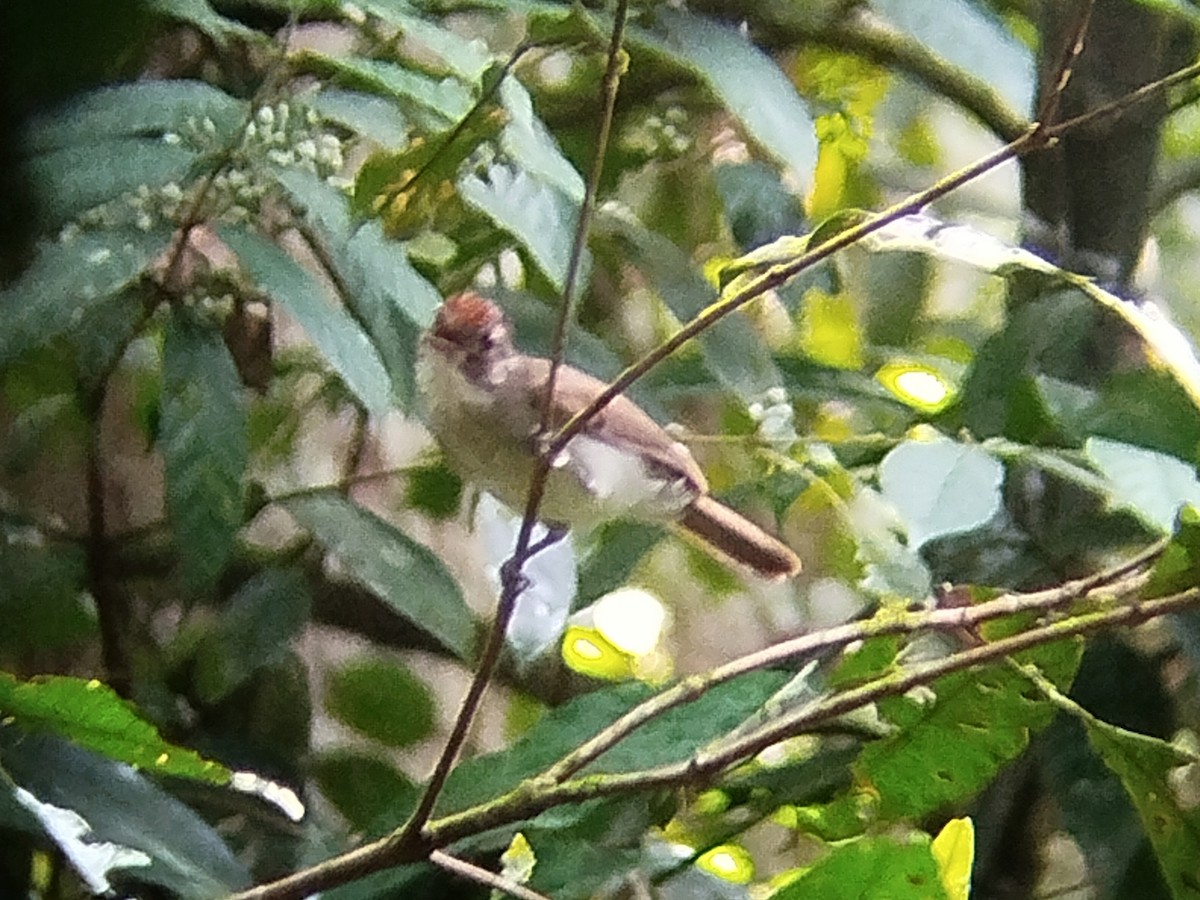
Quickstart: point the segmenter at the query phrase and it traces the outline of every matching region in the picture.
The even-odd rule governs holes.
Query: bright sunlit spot
[[[920,364],[907,362],[891,362],[882,367],[876,374],[876,379],[895,396],[908,405],[929,413],[939,412],[954,399],[954,387],[940,374],[931,368]]]
[[[659,600],[644,590],[633,588],[624,588],[603,596],[592,608],[594,626],[615,647],[634,656],[643,656],[653,651],[660,641],[666,620],[666,611]]]

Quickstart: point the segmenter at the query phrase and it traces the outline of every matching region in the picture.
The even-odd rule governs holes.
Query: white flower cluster
[[[632,149],[639,150],[650,156],[663,159],[670,159],[680,157],[689,151],[694,143],[693,137],[688,130],[688,112],[680,106],[670,106],[661,115],[653,114],[648,116],[632,129],[625,139],[625,143]]]
[[[794,410],[783,387],[773,387],[765,393],[763,402],[752,402],[748,408],[749,415],[757,423],[759,436],[780,451],[787,451],[798,439],[794,422]]]
[[[131,226],[147,232],[160,225],[172,227],[180,225],[193,208],[201,190],[205,191],[203,214],[208,218],[237,222],[256,218],[263,200],[276,184],[267,167],[302,169],[332,181],[345,165],[341,138],[325,130],[314,110],[305,110],[303,115],[295,115],[286,101],[259,107],[243,128],[241,142],[226,165],[207,183],[202,178],[182,186],[174,181],[158,187],[140,185],[137,189],[82,213],[60,231],[59,241],[68,242],[82,230]],[[220,153],[225,142],[212,118],[189,116],[179,130],[165,133],[161,139],[168,145],[182,145],[202,153]]]

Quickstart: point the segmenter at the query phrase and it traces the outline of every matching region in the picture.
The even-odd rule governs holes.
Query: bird
[[[799,557],[779,539],[710,495],[706,478],[688,448],[674,439],[629,397],[617,395],[551,459],[538,518],[557,529],[588,529],[614,519],[676,525],[698,538],[716,556],[726,558],[767,580],[780,580],[796,575],[802,567]],[[466,480],[491,493],[515,511],[523,509],[538,455],[543,450],[542,413],[551,361],[520,352],[514,344],[513,327],[499,305],[470,290],[445,299],[419,343],[416,373],[428,425],[451,466]],[[564,363],[556,373],[549,429],[558,429],[608,387],[604,382]]]

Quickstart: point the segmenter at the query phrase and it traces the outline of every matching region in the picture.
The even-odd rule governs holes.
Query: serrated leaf
[[[406,617],[417,627],[427,632],[464,660],[470,659],[474,651],[477,625],[475,615],[465,603],[457,585],[434,554],[388,523],[332,491],[319,491],[285,500],[281,505],[331,553],[339,560],[347,575],[362,584]]]
[[[140,881],[161,885],[185,900],[213,900],[249,886],[252,878],[243,864],[236,859],[219,835],[192,810],[127,765],[105,758],[50,735],[28,734],[15,727],[0,727],[0,764],[13,781],[45,803],[76,813],[91,826],[90,840],[111,843],[141,851],[151,857],[151,866],[130,871]]]
[[[892,837],[865,837],[841,843],[783,888],[770,895],[770,900],[806,900],[819,897],[823,900],[860,900],[865,896],[863,887],[869,885],[869,896],[887,897],[891,900],[947,900],[928,837],[923,835],[906,841]]]
[[[362,734],[393,747],[407,747],[428,737],[435,723],[435,704],[429,687],[406,667],[398,663],[377,659],[362,659],[330,674],[326,687],[326,707],[334,717]]]
[[[879,476],[883,497],[899,511],[907,526],[910,546],[916,548],[937,537],[971,530],[985,524],[1000,508],[1004,470],[1001,464],[980,447],[939,439],[934,441],[906,441],[888,453],[880,465]]]
[[[661,8],[657,18],[659,28],[654,31],[630,28],[630,37],[678,60],[700,76],[718,96],[732,115],[739,119],[749,134],[781,162],[792,170],[801,182],[807,184],[816,166],[818,151],[812,116],[792,84],[776,64],[735,27],[680,10]]]
[[[173,316],[167,328],[163,350],[163,378],[158,445],[165,463],[167,513],[180,546],[182,573],[186,584],[199,597],[215,585],[235,546],[237,533],[244,521],[245,474],[249,458],[246,400],[234,361],[215,327],[192,321],[183,313]]]
[[[0,331],[0,369],[20,355],[57,337],[82,321],[87,312],[141,276],[156,256],[169,245],[170,233],[166,230],[140,231],[133,229],[114,229],[79,235],[67,242],[45,242],[40,245],[32,263],[13,284],[0,292],[0,313],[5,325]]]
[[[933,683],[928,694],[887,698],[879,703],[879,714],[897,728],[892,734],[867,744],[852,768],[857,789],[830,803],[820,815],[827,838],[841,837],[861,830],[864,804],[879,823],[913,820],[972,797],[993,779],[999,769],[1026,749],[1030,734],[1050,724],[1056,708],[1030,691],[1029,680],[1002,663],[946,676]],[[1070,683],[1082,655],[1082,642],[1062,641],[1022,655],[1023,660],[1034,662],[1054,682],[1065,685]]]
[[[579,212],[577,205],[559,189],[521,170],[497,164],[489,166],[485,179],[473,174],[468,175],[459,180],[458,188],[463,200],[481,211],[520,242],[550,281],[561,291],[564,283]]]
[[[183,130],[192,118],[198,123],[206,119],[213,121],[216,136],[229,137],[235,132],[247,115],[248,104],[204,82],[181,79],[165,81],[144,81],[104,88],[80,96],[32,121],[25,132],[23,147],[26,152],[37,152],[74,145],[88,147],[99,141],[113,138],[156,135]]]
[[[522,779],[534,775],[607,726],[633,706],[651,696],[654,691],[634,682],[591,692],[550,711],[509,749],[465,762],[452,773],[446,789],[444,813],[484,801],[516,786]],[[681,761],[719,736],[727,733],[754,714],[788,679],[788,672],[757,672],[714,688],[694,703],[678,707],[653,720],[599,758],[584,771],[611,773],[630,771]]]
[[[1165,741],[1125,730],[1086,715],[1083,720],[1091,744],[1109,768],[1119,777],[1135,806],[1154,849],[1157,860],[1175,898],[1194,897],[1200,890],[1200,878],[1197,874],[1196,860],[1200,858],[1200,810],[1195,803],[1194,787],[1189,787],[1185,779],[1189,774],[1193,784],[1200,760]]]
[[[251,277],[262,291],[294,317],[334,370],[371,415],[381,415],[391,408],[392,382],[375,347],[358,323],[345,309],[334,304],[316,280],[276,244],[248,230],[232,227],[220,229],[220,236],[234,251]]]
[[[1111,484],[1112,494],[1109,502],[1113,507],[1130,510],[1145,524],[1163,534],[1170,533],[1175,523],[1176,514],[1184,504],[1200,505],[1200,482],[1197,478],[1195,466],[1161,453],[1101,438],[1090,438],[1085,445],[1085,453]]]
[[[153,726],[139,717],[134,707],[101,682],[62,676],[39,676],[27,682],[0,671],[0,713],[23,731],[57,735],[115,760],[137,766],[155,774],[168,775],[216,784],[227,784],[233,774],[222,765],[202,758],[193,751],[169,743],[161,738]]]
[[[290,643],[308,622],[312,599],[308,585],[299,572],[289,569],[268,568],[258,572],[238,587],[230,599],[217,627],[199,652],[195,677],[197,689],[206,702],[218,702],[260,669],[276,665],[286,657]]]

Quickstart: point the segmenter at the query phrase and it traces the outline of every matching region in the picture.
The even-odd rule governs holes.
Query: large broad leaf
[[[335,371],[371,415],[381,415],[391,407],[391,380],[374,346],[359,324],[345,309],[334,304],[316,280],[277,245],[257,234],[242,228],[222,228],[219,235],[237,254],[242,264],[263,292],[295,318]]]
[[[475,616],[463,600],[459,588],[433,553],[388,523],[333,491],[320,491],[287,499],[282,505],[340,562],[348,576],[361,583],[406,617],[417,627],[427,632],[462,659],[470,659],[474,650],[477,626]]]
[[[116,760],[134,765],[154,773],[223,784],[230,780],[231,774],[225,767],[202,758],[193,751],[173,745],[162,739],[153,726],[138,716],[133,706],[101,682],[62,676],[42,676],[24,682],[6,673],[0,673],[0,716],[25,732],[55,734]]]
[[[379,221],[374,220],[353,228],[346,197],[309,172],[281,172],[279,180],[326,242],[334,263],[348,288],[347,304],[371,337],[390,376],[396,397],[404,404],[411,404],[415,391],[412,376],[420,331],[429,325],[441,298],[436,288],[416,271],[409,262],[405,245],[387,238]]]
[[[1031,110],[1036,83],[1036,73],[1032,53],[989,11],[966,0],[943,0],[936,4],[914,3],[909,0],[872,0],[872,5],[890,21],[951,64],[977,77],[1001,93],[1011,106],[1023,114]]]
[[[946,900],[947,895],[941,881],[938,866],[933,855],[929,839],[923,836],[906,840],[881,836],[860,838],[837,846],[794,880],[788,879],[786,886],[770,895],[771,900],[807,900],[812,897],[827,900],[857,900],[869,896],[887,897],[891,900]]]
[[[233,855],[218,834],[192,810],[123,763],[114,762],[48,735],[24,734],[17,727],[0,727],[0,764],[15,784],[41,803],[78,816],[90,827],[89,841],[107,842],[148,855],[150,866],[122,870],[122,874],[165,887],[186,900],[214,900],[250,885],[250,873]]]
[[[1000,768],[1025,750],[1031,733],[1049,725],[1056,708],[1031,690],[1029,680],[1003,663],[946,676],[930,685],[930,693],[887,698],[879,703],[879,714],[896,728],[894,732],[867,745],[853,767],[856,789],[827,805],[816,821],[828,837],[842,837],[861,832],[865,809],[881,823],[913,820],[972,797],[993,779]],[[1055,684],[1068,685],[1080,661],[1082,642],[1062,641],[1022,655],[1023,661],[1033,661]]]
[[[793,86],[778,66],[735,27],[677,10],[662,8],[658,16],[658,27],[653,30],[630,28],[630,37],[683,63],[705,81],[732,114],[740,120],[750,135],[806,184],[817,162],[817,143],[812,117]]]
[[[916,548],[930,540],[944,535],[968,531],[983,525],[999,510],[1001,503],[1000,489],[1004,475],[1004,467],[989,454],[977,446],[939,439],[935,441],[906,441],[891,451],[880,464],[880,483],[883,495],[900,513],[907,525],[910,545]]]
[[[234,361],[215,327],[190,320],[185,313],[172,317],[165,336],[159,446],[165,462],[167,512],[179,542],[184,580],[198,596],[214,586],[232,552],[244,517],[245,475],[249,454],[246,400]]]
[[[170,182],[183,182],[200,154],[192,150],[169,144],[157,138],[128,137],[59,149],[37,156],[24,166],[32,189],[37,195],[38,224],[45,229],[55,228],[86,210],[136,190],[140,187],[156,188]]]
[[[215,134],[224,138],[232,135],[244,120],[248,109],[247,104],[206,83],[182,79],[166,81],[145,81],[105,88],[78,97],[33,121],[25,131],[23,145],[27,152],[42,151],[74,145],[91,146],[98,141],[123,137],[152,136],[181,131],[207,119],[213,123]]]
[[[41,243],[32,263],[15,283],[0,292],[0,314],[5,324],[0,330],[0,368],[6,366],[22,353],[45,344],[75,326],[91,308],[101,303],[140,276],[158,253],[168,246],[170,235],[168,230],[139,231],[135,229],[114,229],[78,235],[68,241]]]
[[[495,163],[488,168],[486,179],[470,173],[459,181],[458,188],[464,200],[484,213],[499,226],[514,236],[529,253],[539,268],[560,291],[563,287],[579,213],[577,204],[559,189],[526,172]]]
[[[1195,466],[1170,456],[1141,448],[1100,438],[1090,438],[1084,447],[1087,455],[1113,486],[1110,502],[1113,507],[1131,510],[1143,523],[1164,534],[1172,532],[1179,509],[1186,504],[1200,505],[1200,482],[1197,478]]]
[[[1137,809],[1162,871],[1174,897],[1183,898],[1196,896],[1200,891],[1200,878],[1197,874],[1196,862],[1200,857],[1200,812],[1194,798],[1196,774],[1200,769],[1200,760],[1192,753],[1185,753],[1165,741],[1121,729],[1088,716],[1082,719],[1093,747],[1111,770],[1117,774]]]
[[[654,693],[641,684],[625,684],[579,697],[550,712],[509,749],[462,763],[450,777],[439,813],[460,810],[514,788],[521,780],[538,773]],[[714,688],[696,702],[676,708],[655,719],[589,765],[587,772],[615,773],[635,770],[682,761],[701,747],[735,728],[756,712],[789,679],[786,672],[758,672]]]
[[[308,585],[300,573],[290,569],[267,568],[257,573],[237,588],[229,601],[218,626],[208,637],[196,657],[195,686],[205,701],[213,703],[223,698],[260,669],[276,665],[286,658],[290,643],[308,622],[312,599]]]

